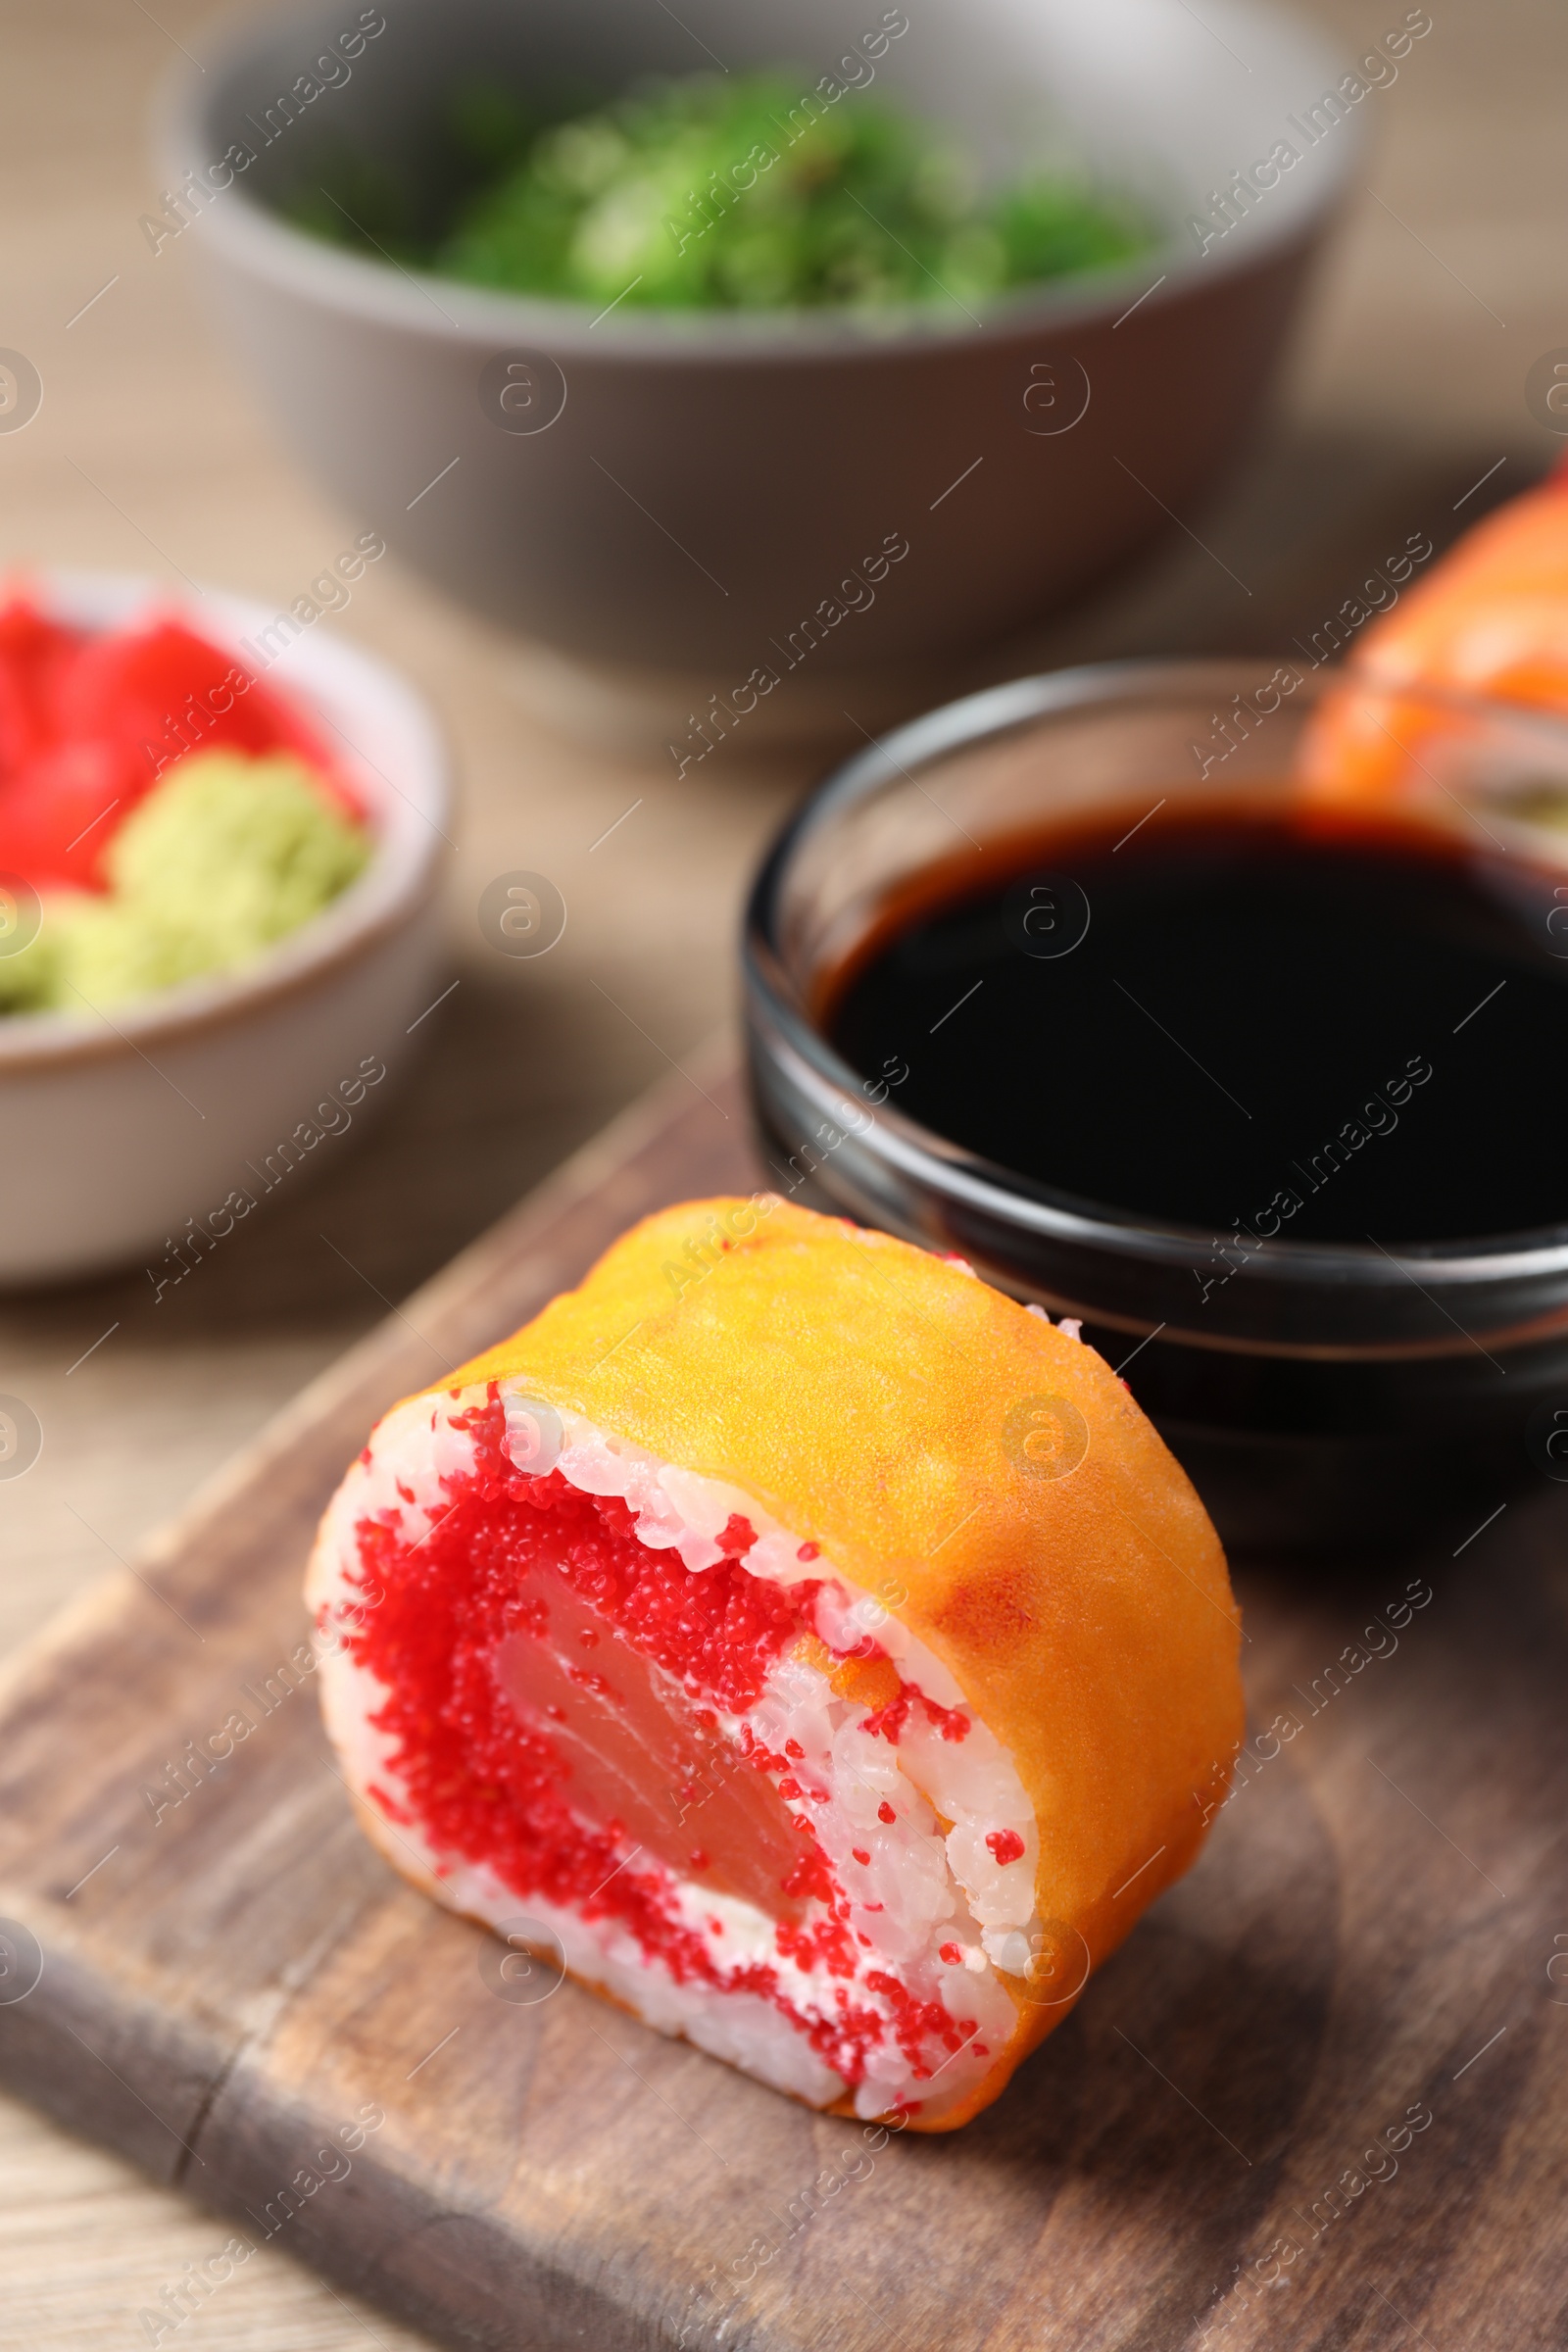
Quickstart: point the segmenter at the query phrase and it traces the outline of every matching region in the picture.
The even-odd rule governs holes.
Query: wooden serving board
[[[1253,1568],[1241,1575],[1255,1738],[1200,1865],[1156,1907],[994,2110],[954,2137],[881,2136],[806,2111],[565,1984],[534,2002],[497,1996],[497,1943],[410,1892],[359,1836],[321,1733],[309,1674],[281,1673],[306,1637],[299,1579],[318,1510],[383,1407],[528,1316],[636,1215],[683,1195],[758,1182],[737,1081],[709,1072],[644,1102],[316,1384],[141,1561],[26,1655],[0,1699],[0,2068],[11,2086],[217,2209],[241,2244],[271,2240],[449,2343],[503,2347],[750,2346],[756,2352],[1005,2352],[1008,2347],[1531,2347],[1568,2343],[1568,1592],[1560,1492],[1510,1508],[1471,1543],[1342,1580]],[[235,1716],[253,1726],[180,1802],[172,1766]]]

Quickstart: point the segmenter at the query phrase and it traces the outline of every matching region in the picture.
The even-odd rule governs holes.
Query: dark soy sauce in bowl
[[[1017,681],[918,719],[851,760],[790,820],[758,874],[745,939],[750,1071],[764,1157],[780,1192],[961,1255],[983,1278],[1082,1327],[1188,1468],[1227,1542],[1272,1551],[1396,1547],[1424,1530],[1460,1550],[1519,1484],[1562,1478],[1568,1388],[1568,727],[1548,714],[1244,661],[1109,664]],[[1395,774],[1385,798],[1330,797],[1299,782],[1348,714]]]
[[[897,1105],[903,1114],[1048,1194],[1163,1223],[1316,1243],[1444,1244],[1568,1224],[1568,898],[1542,869],[1415,824],[1332,814],[1278,795],[1273,805],[1188,805],[1138,824],[1136,808],[928,867],[888,906],[842,968],[821,978],[818,1022],[846,1062],[863,1076],[906,1062]]]

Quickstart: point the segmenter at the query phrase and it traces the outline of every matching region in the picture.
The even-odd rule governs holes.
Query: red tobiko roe
[[[0,610],[0,866],[38,887],[102,888],[103,855],[119,826],[164,772],[187,753],[219,748],[254,757],[284,750],[307,761],[328,793],[358,821],[367,813],[321,739],[301,714],[231,657],[174,619],[90,636],[50,619],[29,599],[18,596]]]
[[[748,1574],[733,1550],[705,1572],[688,1571],[677,1552],[644,1546],[622,1498],[582,1494],[560,1475],[518,1476],[506,1453],[504,1411],[497,1398],[451,1419],[476,1437],[475,1469],[443,1481],[450,1507],[412,1541],[397,1509],[359,1522],[360,1584],[372,1600],[348,1644],[390,1692],[372,1720],[391,1737],[400,1794],[370,1790],[390,1820],[417,1826],[444,1863],[486,1865],[511,1890],[622,1924],[676,1980],[760,1995],[779,2009],[851,2084],[863,2079],[866,2053],[892,2035],[915,2063],[925,2034],[955,2051],[973,2029],[883,1975],[866,1979],[893,2003],[891,2025],[841,1988],[834,2016],[812,2019],[794,2008],[767,1961],[724,1962],[677,1913],[671,1878],[688,1878],[754,1903],[775,1917],[778,1951],[847,1981],[857,1972],[847,1902],[808,1818],[790,1815],[775,1778],[786,1765],[744,1727],[739,1744],[718,1735],[715,1710],[738,1715],[754,1705],[776,1659],[812,1627],[815,1580],[785,1589]],[[807,1920],[808,1897],[828,1907]]]

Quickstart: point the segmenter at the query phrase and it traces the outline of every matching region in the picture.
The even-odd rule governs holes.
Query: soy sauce
[[[1475,854],[1434,829],[1306,810],[1213,808],[1138,819],[1138,812],[980,852],[919,876],[825,985],[818,1019],[848,1062],[867,1076],[908,1065],[892,1102],[914,1120],[1054,1198],[1167,1223],[1304,1242],[1437,1243],[1568,1224],[1568,887],[1516,854]]]

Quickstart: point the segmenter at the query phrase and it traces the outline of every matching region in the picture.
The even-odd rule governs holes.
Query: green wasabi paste
[[[0,962],[0,1012],[53,1009],[84,1011],[143,998],[187,980],[241,968],[323,909],[361,872],[370,852],[367,834],[331,802],[304,762],[281,753],[255,759],[216,750],[183,759],[149,792],[117,831],[105,854],[106,895],[62,893],[44,897],[41,928],[26,948]]]

